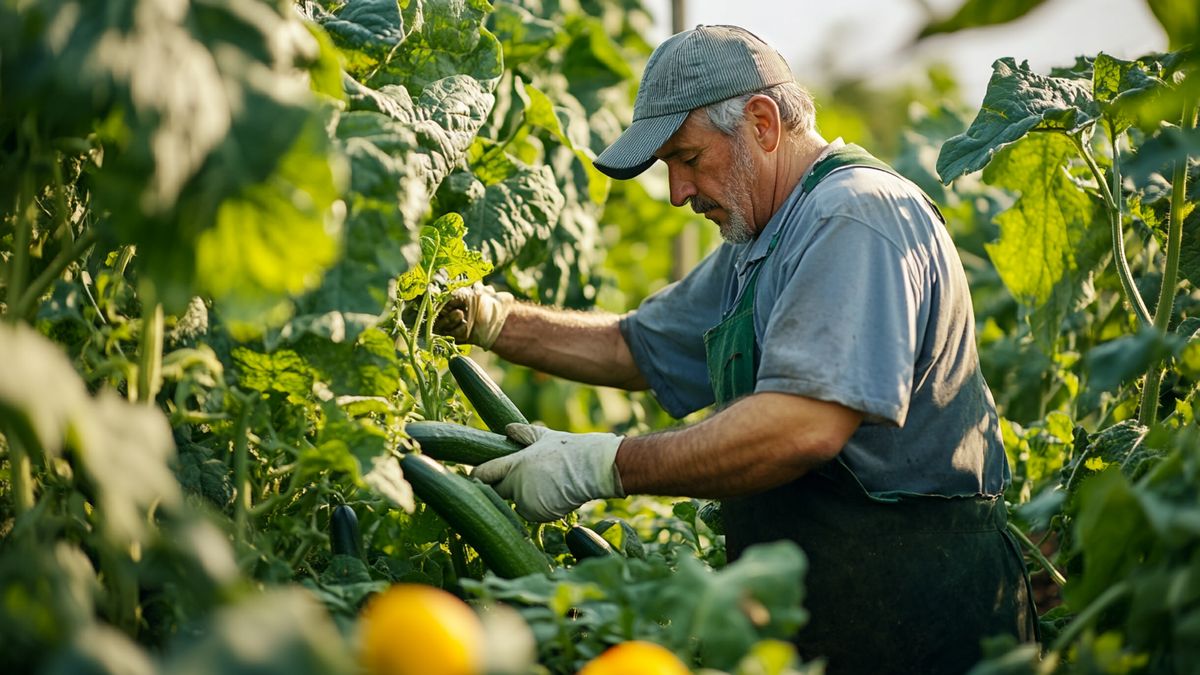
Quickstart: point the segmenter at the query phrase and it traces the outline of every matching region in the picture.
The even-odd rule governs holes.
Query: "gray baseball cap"
[[[648,60],[635,101],[632,125],[594,160],[594,164],[602,173],[617,179],[631,179],[649,168],[655,161],[653,155],[680,127],[691,110],[730,98],[795,80],[787,64],[778,52],[752,33],[740,27],[725,25],[700,25],[696,28],[673,35],[656,48]]]

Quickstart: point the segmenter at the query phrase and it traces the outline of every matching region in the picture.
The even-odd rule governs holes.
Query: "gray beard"
[[[749,151],[740,137],[735,137],[731,171],[735,179],[730,191],[730,202],[749,203],[751,194],[750,187],[752,180],[753,167]],[[731,244],[743,244],[752,240],[755,235],[754,229],[748,221],[746,214],[740,206],[731,206],[727,208],[729,216],[727,223],[719,228],[722,239]]]

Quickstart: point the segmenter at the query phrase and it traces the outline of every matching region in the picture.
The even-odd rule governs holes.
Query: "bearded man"
[[[980,640],[997,634],[1036,640],[1036,621],[1022,556],[1008,531],[1002,493],[1009,477],[995,406],[979,369],[972,308],[965,273],[937,208],[918,188],[857,146],[824,139],[814,128],[814,105],[777,52],[748,31],[733,26],[703,26],[672,36],[655,50],[644,71],[630,127],[594,161],[598,169],[617,179],[631,179],[659,160],[668,168],[672,204],[690,207],[718,225],[725,243],[688,275],[623,316],[569,312],[513,301],[511,295],[478,289],[461,292],[439,321],[439,329],[511,361],[574,380],[632,390],[650,389],[668,412],[678,417],[714,405],[714,414],[692,426],[637,437],[566,433],[512,424],[509,435],[527,446],[522,452],[478,466],[473,475],[492,484],[529,520],[556,520],[590,499],[646,494],[720,499],[730,559],[756,543],[790,539],[809,556],[805,602],[812,619],[794,638],[804,658],[824,657],[830,673],[963,673],[980,658]]]

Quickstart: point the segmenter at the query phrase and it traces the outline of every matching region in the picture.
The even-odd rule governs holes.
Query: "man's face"
[[[758,176],[748,145],[740,135],[728,136],[710,126],[704,111],[693,111],[679,130],[654,154],[668,166],[672,205],[681,206],[689,203],[694,211],[717,223],[723,238],[730,243],[744,243],[752,239],[757,230],[753,220],[753,187]]]

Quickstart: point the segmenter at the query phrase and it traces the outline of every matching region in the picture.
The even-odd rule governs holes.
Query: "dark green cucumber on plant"
[[[433,458],[422,454],[407,454],[400,460],[405,479],[412,485],[415,494],[431,508],[479,553],[485,565],[501,577],[514,578],[535,573],[549,573],[550,566],[546,558],[509,518],[497,510],[496,506],[466,477],[448,470]]]
[[[420,445],[422,453],[439,461],[446,461],[475,466],[484,462],[511,454],[520,450],[521,446],[509,440],[505,436],[455,423],[425,421],[408,423],[405,428],[408,435]]]
[[[332,510],[330,518],[330,539],[331,551],[333,555],[344,555],[362,558],[362,543],[358,520],[356,513],[350,505],[342,504]]]
[[[527,419],[512,401],[476,362],[465,356],[457,356],[450,359],[449,368],[461,390],[471,403],[487,427],[494,432],[504,434],[507,423],[528,423]]]
[[[616,553],[610,544],[596,532],[585,526],[575,525],[565,534],[565,541],[568,548],[577,561],[592,558],[608,556]]]

